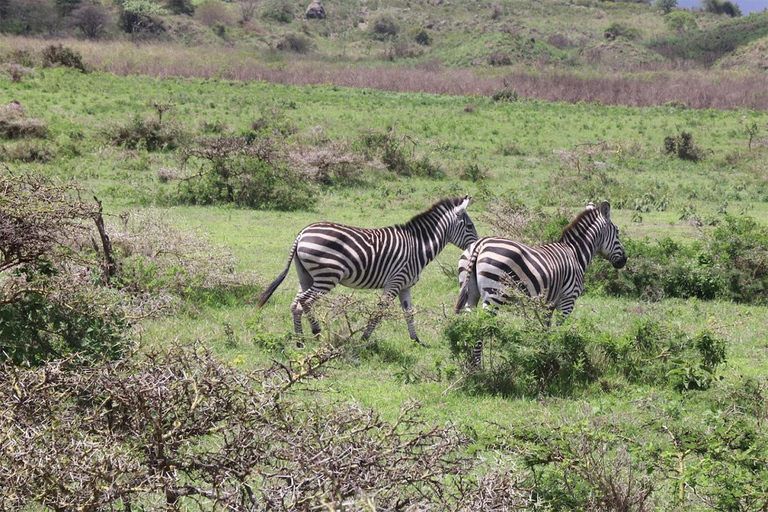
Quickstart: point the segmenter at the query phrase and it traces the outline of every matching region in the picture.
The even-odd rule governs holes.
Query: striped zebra
[[[558,242],[532,247],[506,239],[493,237],[482,238],[465,250],[459,262],[459,276],[460,292],[455,308],[457,313],[463,308],[475,307],[481,298],[483,308],[488,309],[505,303],[509,297],[505,290],[511,282],[532,297],[540,298],[549,305],[548,324],[554,310],[560,311],[563,319],[573,311],[575,301],[583,292],[583,276],[594,255],[598,254],[609,260],[616,269],[625,267],[627,257],[619,238],[619,230],[610,220],[611,209],[609,203],[603,202],[598,208],[592,203],[565,228]],[[483,344],[479,340],[473,351],[473,365],[479,364]]]
[[[405,224],[377,229],[368,229],[323,222],[309,225],[298,234],[291,249],[287,264],[282,272],[267,288],[261,297],[258,306],[262,307],[285,278],[293,260],[298,274],[300,288],[291,306],[295,332],[302,335],[302,313],[307,315],[314,335],[320,334],[320,326],[311,311],[312,305],[337,285],[360,289],[383,289],[380,307],[387,306],[397,295],[403,309],[411,340],[419,342],[413,323],[411,289],[418,281],[425,266],[434,259],[449,242],[464,250],[478,238],[477,231],[466,210],[471,201],[469,196],[439,200],[427,210],[415,216]],[[370,336],[380,319],[380,315],[373,315],[362,336],[363,341]]]

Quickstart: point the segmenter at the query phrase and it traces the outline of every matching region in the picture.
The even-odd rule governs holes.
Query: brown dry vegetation
[[[615,72],[598,75],[579,74],[548,68],[541,71],[516,69],[503,76],[483,76],[472,70],[443,68],[438,64],[418,68],[360,67],[327,64],[298,60],[268,65],[252,52],[224,47],[208,47],[204,53],[198,49],[168,44],[136,44],[117,42],[93,42],[68,40],[64,43],[80,52],[88,68],[122,76],[135,75],[217,78],[239,81],[261,81],[298,85],[330,84],[347,87],[368,88],[398,92],[420,92],[455,95],[489,95],[505,85],[516,91],[519,97],[550,101],[599,103],[608,105],[653,106],[669,103],[682,104],[692,108],[734,109],[739,108],[768,110],[767,76],[760,73],[664,69],[637,74]],[[38,52],[51,42],[26,38],[8,37],[0,48],[0,55]]]

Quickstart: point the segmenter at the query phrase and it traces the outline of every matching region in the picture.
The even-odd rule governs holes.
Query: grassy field
[[[225,246],[237,259],[237,271],[253,271],[263,287],[283,269],[294,236],[308,223],[324,220],[369,227],[403,223],[441,197],[470,194],[477,199],[469,210],[481,236],[495,234],[489,211],[502,200],[572,217],[589,201],[610,200],[623,236],[634,240],[670,238],[686,243],[701,239],[725,213],[751,215],[764,227],[768,220],[768,112],[746,110],[726,111],[660,107],[638,108],[521,100],[505,102],[486,97],[396,93],[331,86],[308,87],[202,79],[123,77],[100,73],[83,74],[67,69],[39,69],[18,83],[0,80],[0,104],[18,100],[28,116],[46,122],[50,134],[44,139],[3,140],[4,162],[15,172],[38,172],[64,179],[73,179],[104,202],[109,222],[117,223],[120,212],[154,207],[179,230],[202,233],[213,243]],[[413,292],[417,329],[425,346],[413,345],[398,311],[377,328],[375,348],[349,343],[347,354],[313,384],[307,398],[319,395],[358,403],[393,421],[405,402],[416,399],[427,422],[453,423],[473,440],[466,453],[505,465],[522,465],[531,444],[517,434],[531,427],[547,433],[599,432],[610,446],[627,452],[654,490],[647,504],[660,509],[710,509],[720,482],[712,476],[711,453],[685,452],[675,432],[711,432],[729,409],[729,399],[751,379],[763,383],[768,370],[765,305],[669,298],[653,301],[606,296],[593,281],[566,325],[593,325],[595,331],[625,337],[638,322],[650,320],[694,337],[706,328],[727,341],[727,363],[716,371],[718,380],[708,390],[682,392],[664,384],[639,382],[614,374],[555,393],[513,394],[477,390],[461,374],[462,362],[452,356],[442,331],[453,321],[452,309],[458,290],[453,269],[461,251],[450,246],[426,270]],[[402,177],[368,161],[358,183],[316,187],[317,203],[302,211],[251,210],[224,205],[192,206],[174,203],[178,183],[159,179],[161,168],[181,168],[179,150],[118,147],[110,139],[116,125],[158,116],[153,103],[170,105],[162,121],[182,133],[180,147],[205,134],[223,135],[243,133],[262,119],[287,128],[287,144],[324,148],[331,140],[355,146],[368,133],[394,133],[413,158],[424,157],[442,170],[442,178]],[[292,328],[289,306],[298,282],[293,272],[261,311],[255,309],[256,296],[230,296],[191,301],[175,315],[144,321],[134,329],[145,346],[200,342],[237,368],[256,368],[315,348],[323,339],[298,350],[287,336]],[[690,132],[704,155],[700,162],[685,161],[664,153],[664,137]],[[43,161],[24,162],[8,157],[30,145],[51,155]],[[576,461],[578,456],[559,445],[564,462],[549,477]],[[564,508],[580,505],[554,493],[543,497]],[[355,300],[374,305],[378,292],[354,292]],[[500,317],[514,326],[521,321],[509,310]],[[760,488],[754,501],[742,501],[743,510],[760,502]],[[765,412],[748,417],[759,425]],[[499,425],[518,433],[509,438]],[[331,296],[349,294],[350,290],[336,290]],[[329,327],[341,330],[338,319]]]

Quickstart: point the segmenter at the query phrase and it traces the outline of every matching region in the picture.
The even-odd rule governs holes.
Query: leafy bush
[[[704,151],[696,145],[693,139],[693,135],[688,132],[683,131],[677,136],[666,136],[664,139],[664,149],[667,154],[674,155],[681,159],[697,162],[704,157]]]
[[[615,37],[623,37],[630,40],[640,39],[640,33],[637,29],[628,26],[623,23],[619,22],[612,22],[605,30],[605,32],[610,34]]]
[[[667,385],[679,391],[708,388],[715,380],[718,367],[725,362],[726,341],[706,329],[691,338],[678,330],[651,320],[640,320],[624,335],[616,336],[601,331],[590,323],[574,323],[549,329],[528,322],[522,328],[482,310],[456,318],[448,324],[443,333],[452,355],[468,369],[468,378],[476,391],[527,396],[541,394],[569,394],[598,379],[622,379],[632,382],[656,385]],[[483,363],[480,368],[474,360],[477,343],[482,343]]]
[[[106,135],[114,144],[131,149],[143,149],[150,151],[172,150],[176,148],[185,137],[181,128],[175,123],[153,118],[144,118],[139,115],[135,115],[124,124],[116,124],[107,128]]]
[[[5,145],[0,148],[0,161],[13,162],[25,162],[23,163],[37,162],[41,163],[46,162],[54,158],[54,152],[48,146],[32,141],[22,141],[14,145]]]
[[[419,27],[413,30],[411,34],[412,38],[419,44],[424,46],[428,46],[432,44],[432,37],[428,31],[424,28]]]
[[[698,28],[695,17],[691,12],[685,11],[678,11],[674,12],[671,12],[666,15],[664,19],[666,26],[671,30],[679,33],[692,31]]]
[[[502,87],[504,88],[497,89],[492,93],[491,97],[493,101],[500,102],[512,102],[518,100],[518,92],[506,86]]]
[[[734,3],[727,0],[703,0],[702,3],[706,11],[716,14],[725,14],[731,17],[738,17],[742,16],[741,11],[737,4]]]
[[[261,17],[267,20],[274,21],[279,23],[288,24],[292,22],[295,16],[292,8],[289,3],[282,0],[271,0],[264,5],[260,11]]]
[[[373,20],[371,23],[370,30],[373,38],[380,40],[383,40],[393,38],[401,31],[399,26],[392,17],[385,15],[381,15]]]
[[[44,64],[49,66],[60,65],[78,70],[83,73],[87,72],[80,53],[68,47],[64,47],[61,43],[56,45],[50,45],[44,49],[42,54]]]
[[[307,37],[297,34],[286,34],[277,44],[277,49],[283,51],[289,51],[297,53],[308,53],[312,47],[312,41]]]
[[[416,159],[414,154],[416,143],[410,138],[406,136],[400,137],[392,130],[385,133],[371,131],[362,136],[358,143],[361,147],[363,154],[368,158],[379,157],[386,168],[400,176],[416,176],[432,178],[439,178],[444,176],[444,171],[439,165],[433,162],[425,155]],[[407,146],[408,141],[412,144],[410,152]]]
[[[193,160],[203,163],[201,171],[181,182],[176,200],[186,204],[213,204],[232,203],[242,207],[284,210],[301,210],[311,208],[317,199],[314,187],[301,173],[285,164],[277,153],[271,140],[265,138],[249,142],[246,138],[234,137],[219,137],[199,140],[196,147],[186,149],[183,157],[186,164]]]

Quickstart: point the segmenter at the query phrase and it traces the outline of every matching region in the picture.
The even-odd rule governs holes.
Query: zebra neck
[[[434,214],[426,217],[415,219],[405,225],[403,228],[413,236],[414,248],[422,268],[434,259],[448,243],[447,228],[449,221],[442,215]]]
[[[562,242],[573,249],[577,260],[582,270],[586,270],[590,263],[596,251],[596,237],[594,232],[587,226],[573,226],[568,231],[563,234]]]

